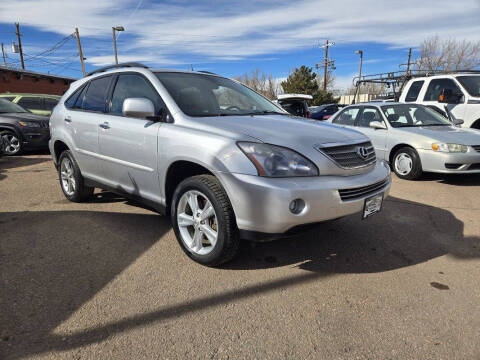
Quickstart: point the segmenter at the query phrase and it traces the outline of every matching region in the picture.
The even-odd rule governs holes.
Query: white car
[[[429,106],[435,106],[443,111],[445,104],[454,117],[464,121],[462,127],[480,129],[480,71],[470,71],[466,72],[458,72],[454,73],[423,77],[416,77],[408,81],[404,88],[398,102],[423,104]]]

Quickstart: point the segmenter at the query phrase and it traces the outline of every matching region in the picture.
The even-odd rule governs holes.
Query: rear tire
[[[195,261],[201,264],[209,266],[217,266],[234,258],[238,251],[240,241],[234,212],[226,192],[218,180],[213,175],[200,175],[187,178],[178,185],[174,193],[170,213],[175,234],[180,245],[186,254]]]
[[[61,154],[59,158],[58,174],[62,191],[67,199],[72,202],[83,202],[92,197],[94,191],[93,187],[84,186],[84,179],[80,171],[78,164],[69,150],[64,150]]]
[[[417,152],[413,148],[407,147],[403,147],[396,152],[393,157],[392,166],[393,170],[398,177],[402,179],[409,180],[415,180],[421,177],[423,173],[422,168],[421,161]]]

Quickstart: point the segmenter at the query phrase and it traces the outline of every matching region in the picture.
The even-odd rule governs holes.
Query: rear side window
[[[153,102],[155,110],[155,114],[159,114],[159,111],[164,105],[162,100],[157,92],[149,82],[143,76],[134,74],[124,74],[119,76],[112,96],[111,107],[110,113],[113,115],[122,115],[123,101],[128,98],[147,98]]]
[[[39,97],[23,97],[16,103],[26,109],[42,110],[41,109],[43,108],[42,103],[42,99]]]
[[[334,119],[333,123],[340,125],[344,125],[353,126],[359,111],[359,108],[348,108],[343,111]]]
[[[12,101],[17,97],[15,96],[8,96],[4,97],[0,97],[0,99],[3,99],[11,102]]]
[[[89,111],[103,112],[105,109],[106,99],[110,84],[111,76],[105,76],[91,81],[83,101],[82,109]]]
[[[424,101],[438,101],[438,99],[444,89],[450,89],[455,94],[462,93],[460,89],[452,79],[444,78],[442,79],[435,79],[431,80],[424,98]]]
[[[51,111],[57,105],[58,101],[58,100],[51,98],[45,98],[44,101],[44,106],[45,110]]]
[[[419,93],[424,83],[424,81],[422,80],[420,81],[414,81],[411,85],[409,89],[405,98],[405,102],[413,102],[417,100]]]

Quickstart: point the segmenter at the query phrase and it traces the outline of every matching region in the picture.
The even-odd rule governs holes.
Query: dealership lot
[[[0,158],[0,358],[34,358],[86,359],[91,358],[139,359],[144,358],[231,358],[403,359],[408,358],[479,359],[480,299],[480,176],[452,176],[428,175],[415,183],[394,178],[391,193],[380,214],[364,221],[358,215],[322,225],[307,234],[270,243],[243,243],[239,256],[232,262],[220,268],[206,268],[188,259],[178,245],[168,219],[110,193],[97,191],[97,197],[88,203],[76,204],[65,201],[49,154]]]

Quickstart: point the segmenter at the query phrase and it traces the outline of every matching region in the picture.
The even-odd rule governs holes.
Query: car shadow
[[[47,352],[73,349],[104,341],[117,333],[176,318],[203,310],[237,302],[243,298],[254,297],[319,280],[335,274],[383,272],[422,263],[443,255],[449,255],[464,259],[480,257],[480,237],[463,237],[463,224],[450,211],[394,198],[388,198],[381,213],[362,222],[357,215],[323,224],[309,233],[268,243],[256,243],[242,242],[240,254],[234,261],[223,266],[226,272],[248,269],[253,270],[289,266],[307,270],[301,273],[295,272],[286,277],[229,290],[218,288],[210,296],[196,297],[193,293],[189,300],[144,313],[139,309],[138,314],[83,330],[57,335],[54,330],[145,252],[171,229],[168,219],[157,215],[82,211],[35,211],[2,213],[0,219],[0,283],[2,287],[0,294],[0,358],[17,359]],[[183,266],[197,266],[185,255]]]
[[[421,178],[416,181],[425,182],[435,182],[458,186],[480,186],[480,174],[476,173],[468,174],[451,174],[429,173],[424,173]]]
[[[225,269],[235,270],[242,269],[260,269],[291,265],[310,271],[322,273],[362,273],[383,272],[417,264],[447,254],[460,258],[480,257],[480,237],[463,237],[463,224],[450,211],[389,196],[385,201],[383,210],[377,215],[362,221],[359,214],[334,221],[320,224],[308,233],[271,242],[262,243],[242,242],[240,254],[236,260],[224,266]]]

